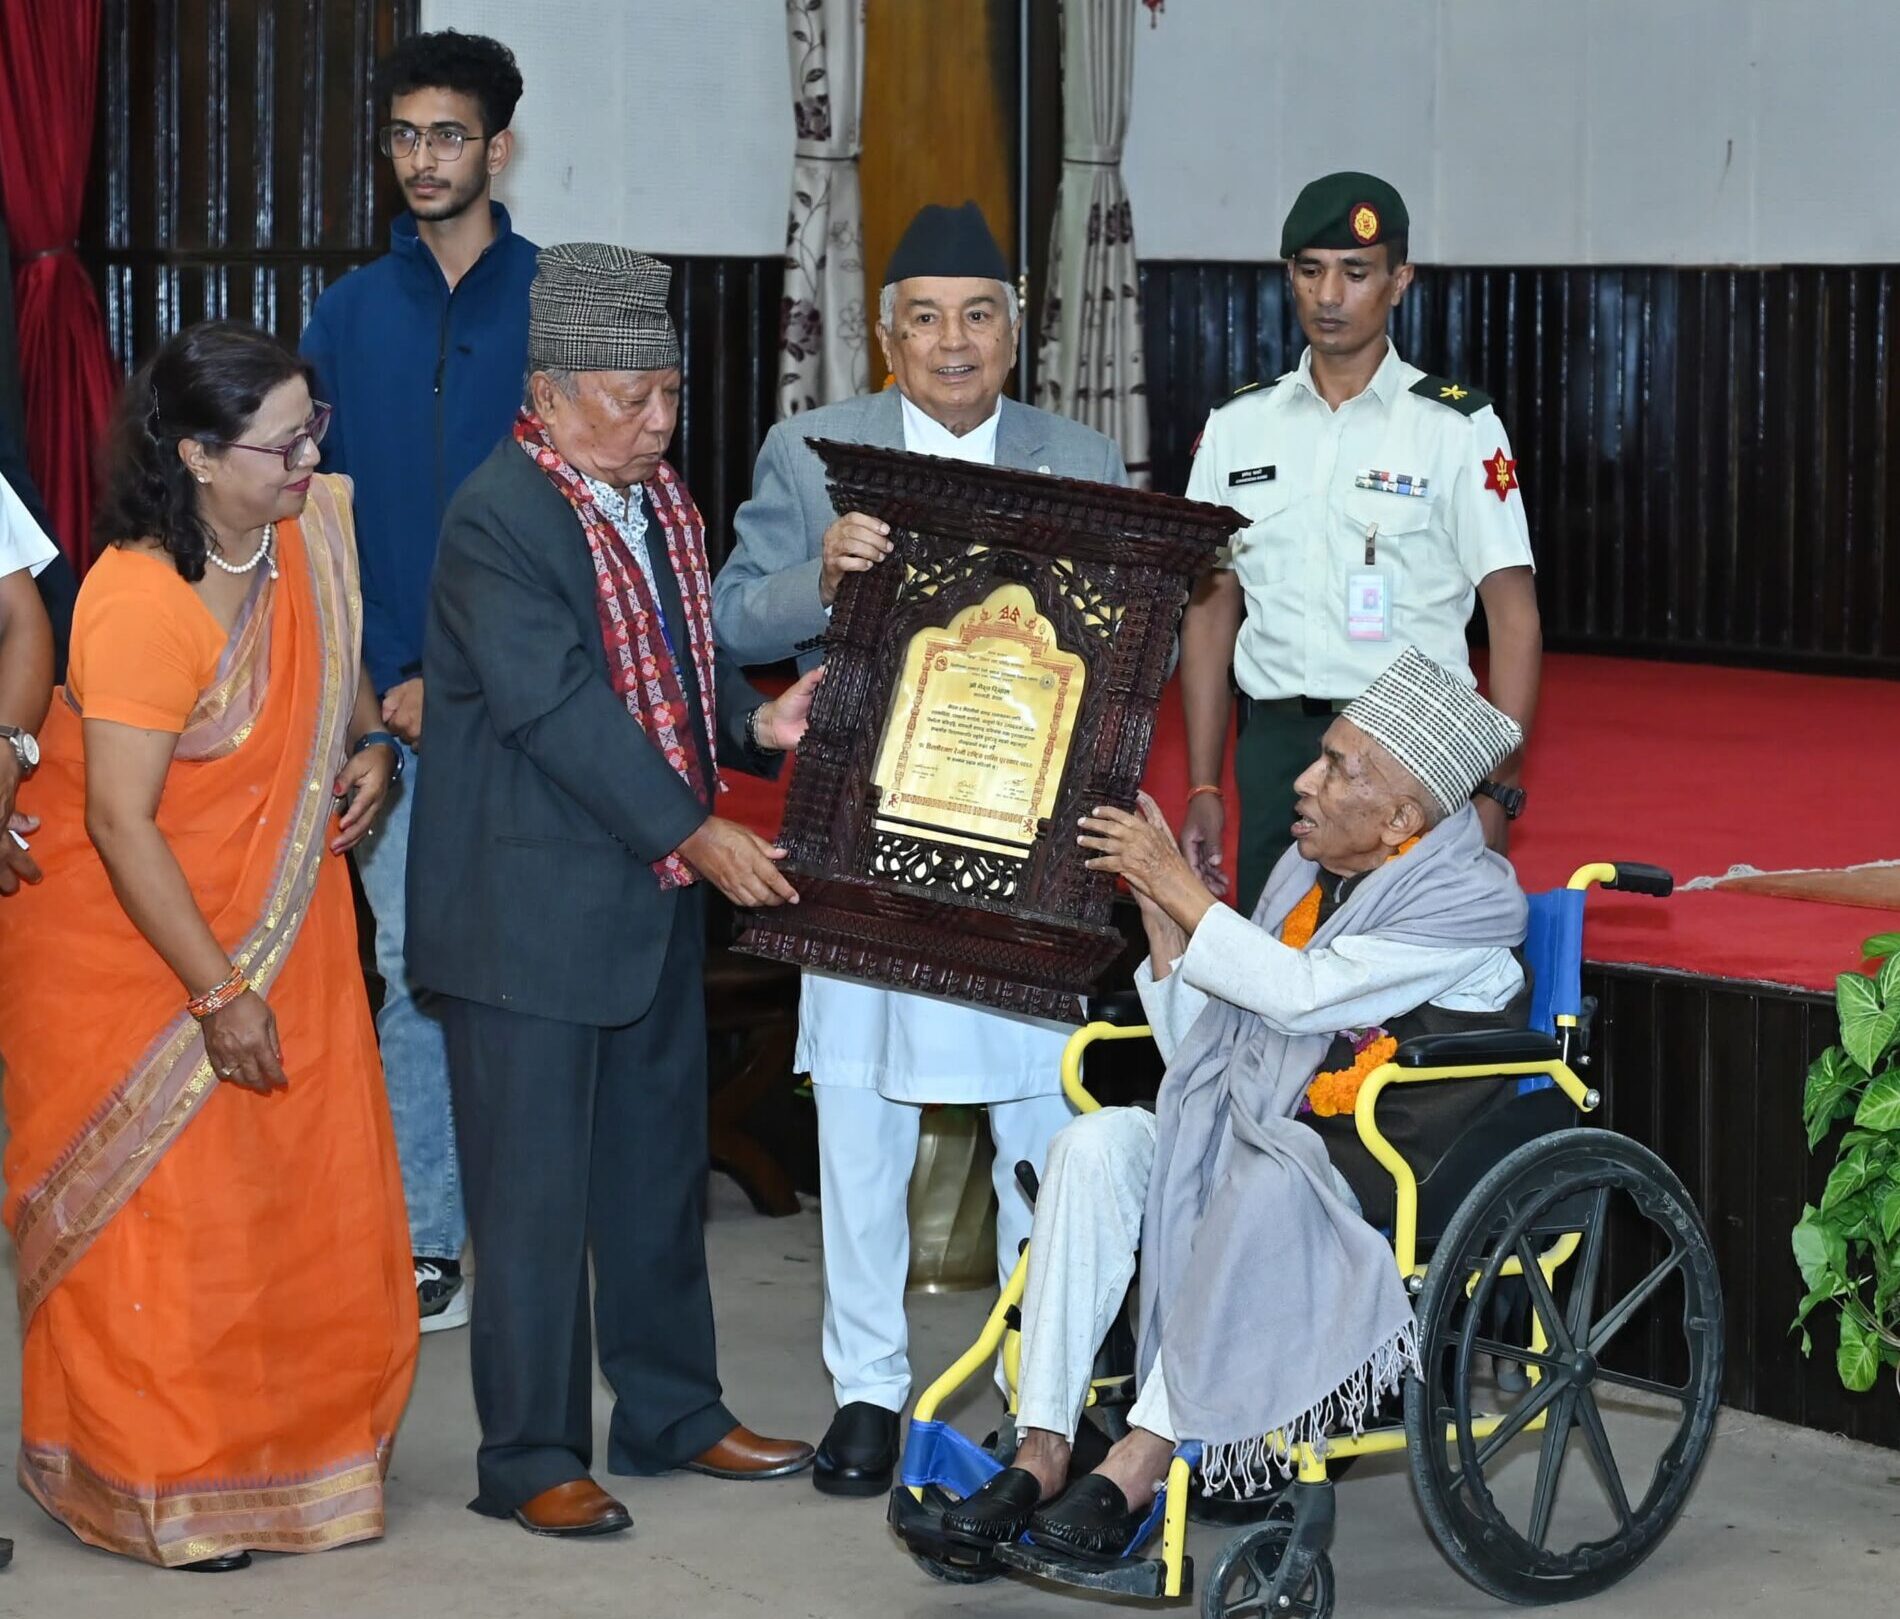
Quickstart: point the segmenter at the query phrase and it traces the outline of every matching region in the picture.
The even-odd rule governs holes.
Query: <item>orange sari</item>
[[[5,1222],[16,1242],[24,1335],[21,1482],[83,1541],[167,1567],[245,1549],[311,1551],[380,1535],[390,1444],[413,1377],[418,1328],[403,1200],[344,860],[331,854],[333,794],[357,686],[362,623],[346,482],[318,476],[301,520],[278,525],[278,581],[262,575],[229,639],[165,556],[110,550],[87,577],[75,616],[71,673],[42,738],[44,764],[19,797],[42,826],[30,841],[46,880],[0,903],[0,1052],[6,1064]],[[275,1011],[289,1088],[266,1097],[216,1082],[180,985],[123,912],[85,831],[82,713],[181,733],[156,817],[211,928]]]

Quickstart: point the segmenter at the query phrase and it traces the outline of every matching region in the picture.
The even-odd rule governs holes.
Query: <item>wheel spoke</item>
[[[1527,1238],[1520,1236],[1515,1245],[1524,1280],[1531,1296],[1533,1310],[1542,1321],[1546,1337],[1559,1353],[1566,1356],[1571,1352],[1572,1342],[1562,1314],[1557,1307],[1547,1281]]]
[[[1573,1342],[1586,1337],[1589,1324],[1589,1306],[1595,1292],[1606,1244],[1608,1202],[1611,1188],[1607,1185],[1596,1188],[1585,1224],[1583,1251],[1579,1262],[1567,1319],[1567,1328]]]
[[[1562,1376],[1552,1375],[1544,1378],[1536,1387],[1501,1423],[1476,1451],[1475,1464],[1480,1470],[1500,1451],[1513,1440],[1570,1385]]]
[[[1601,1357],[1603,1350],[1629,1320],[1683,1262],[1685,1255],[1681,1247],[1676,1247],[1627,1296],[1597,1322],[1589,1334],[1588,1347],[1592,1354]]]
[[[1472,1347],[1477,1352],[1491,1355],[1494,1359],[1511,1360],[1524,1365],[1549,1371],[1562,1369],[1562,1364],[1547,1354],[1533,1351],[1524,1346],[1509,1344],[1494,1339],[1479,1337],[1472,1340]]]
[[[1598,1382],[1607,1383],[1668,1399],[1686,1406],[1693,1401],[1692,1386],[1673,1386],[1636,1375],[1599,1367],[1596,1376]]]
[[[1526,1537],[1537,1550],[1544,1551],[1556,1498],[1557,1486],[1567,1448],[1568,1433],[1573,1421],[1576,1399],[1575,1392],[1566,1388],[1565,1397],[1555,1402],[1558,1408],[1545,1430],[1539,1458],[1539,1469],[1533,1498],[1531,1518]]]
[[[1593,1453],[1606,1490],[1618,1515],[1619,1524],[1626,1530],[1634,1526],[1634,1517],[1601,1414],[1591,1391],[1586,1388],[1578,1391],[1577,1409],[1590,1448]]]

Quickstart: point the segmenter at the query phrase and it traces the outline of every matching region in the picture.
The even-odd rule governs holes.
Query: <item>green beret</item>
[[[1409,217],[1399,192],[1387,182],[1365,173],[1341,171],[1310,182],[1300,193],[1286,218],[1281,239],[1281,257],[1289,259],[1308,248],[1341,249],[1374,245],[1409,231]]]

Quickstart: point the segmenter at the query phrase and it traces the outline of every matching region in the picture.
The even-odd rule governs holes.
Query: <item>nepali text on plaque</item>
[[[1059,647],[1053,625],[1039,612],[1028,589],[1009,583],[957,614],[943,627],[927,627],[912,636],[888,717],[873,779],[881,791],[877,824],[880,830],[916,838],[1025,856],[1037,836],[1038,822],[1053,813],[1087,676],[1083,658]]]

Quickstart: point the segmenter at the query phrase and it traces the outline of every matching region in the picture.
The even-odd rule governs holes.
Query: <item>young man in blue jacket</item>
[[[410,208],[391,228],[391,252],[330,286],[317,302],[300,344],[318,373],[318,396],[335,407],[323,466],[352,477],[364,608],[364,657],[382,701],[384,723],[399,741],[403,766],[379,823],[356,853],[376,926],[375,956],[385,987],[379,1033],[410,1221],[422,1331],[463,1325],[470,1311],[459,1264],[466,1233],[442,1030],[436,1010],[411,991],[404,965],[407,845],[423,724],[422,644],[425,613],[441,522],[451,495],[510,429],[522,395],[535,245],[513,233],[507,212],[489,194],[511,155],[510,121],[524,86],[510,50],[485,36],[448,31],[411,36],[379,66],[377,93],[388,114],[379,138]]]

